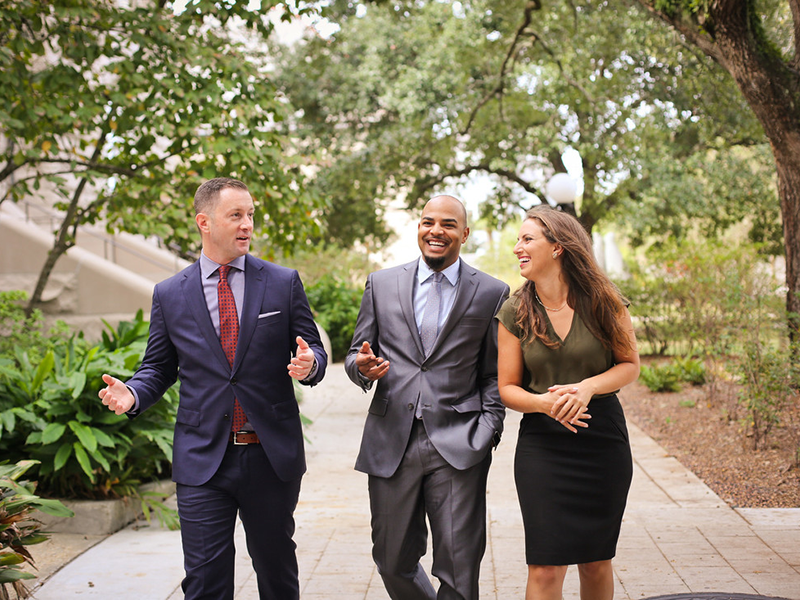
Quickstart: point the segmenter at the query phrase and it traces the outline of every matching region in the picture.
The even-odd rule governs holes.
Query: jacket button
[[[424,372],[427,372],[428,371],[428,367],[424,366],[422,368],[421,366],[421,370]]]
[[[230,418],[228,414],[226,414],[228,413],[224,414],[224,420],[229,420],[229,418]]]
[[[236,378],[235,377],[230,380],[231,385],[237,385],[238,382]]]
[[[409,403],[407,406],[409,410],[413,410],[414,409],[414,405],[413,403]]]

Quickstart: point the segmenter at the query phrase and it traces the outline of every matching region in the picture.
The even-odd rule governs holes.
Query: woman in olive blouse
[[[526,559],[528,566],[527,600],[560,600],[567,566],[578,564],[582,600],[613,600],[613,572],[611,567],[632,476],[632,461],[624,415],[616,394],[621,387],[638,379],[639,359],[627,303],[594,260],[591,239],[576,218],[547,206],[538,206],[528,212],[514,249],[525,282],[499,310],[498,384],[505,406],[523,413],[515,459],[515,480],[525,527]]]

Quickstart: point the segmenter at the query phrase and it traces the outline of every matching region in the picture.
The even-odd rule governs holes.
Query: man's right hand
[[[126,413],[135,405],[135,399],[129,388],[119,380],[105,373],[102,377],[107,386],[99,391],[98,395],[104,405],[108,406],[109,409],[119,415]]]
[[[389,362],[380,357],[376,357],[372,351],[369,342],[365,341],[360,348],[355,360],[356,365],[363,376],[371,381],[378,380],[387,373],[390,366]]]

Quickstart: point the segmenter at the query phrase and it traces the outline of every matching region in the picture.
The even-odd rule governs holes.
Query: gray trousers
[[[427,435],[421,420],[415,420],[408,447],[397,471],[389,478],[369,476],[369,491],[372,519],[373,557],[390,597],[394,600],[478,600],[479,569],[486,545],[486,485],[492,452],[479,464],[467,470],[459,471],[449,465],[434,448]],[[440,581],[438,596],[419,561],[427,549],[426,513],[430,523],[433,542],[432,574]]]

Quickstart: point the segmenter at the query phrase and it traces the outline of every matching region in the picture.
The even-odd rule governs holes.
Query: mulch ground
[[[754,450],[754,440],[745,411],[739,404],[734,386],[686,386],[678,393],[654,393],[638,381],[623,389],[620,395],[627,417],[706,483],[716,494],[732,507],[800,508],[800,403],[797,398],[788,399],[779,416],[779,423],[774,426],[759,449]]]

